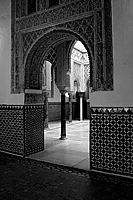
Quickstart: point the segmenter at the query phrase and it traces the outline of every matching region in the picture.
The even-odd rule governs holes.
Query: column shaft
[[[44,96],[45,96],[44,105],[44,117],[45,115],[44,120],[44,128],[48,128],[48,93],[46,92]]]
[[[61,92],[61,135],[60,140],[62,140],[66,139],[66,123],[65,108],[65,92]]]
[[[69,93],[69,122],[72,122],[72,93]]]
[[[80,97],[80,121],[84,120],[83,119],[83,99],[81,95]]]

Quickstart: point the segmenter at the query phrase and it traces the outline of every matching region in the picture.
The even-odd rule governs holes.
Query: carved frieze
[[[79,17],[79,15],[83,14],[88,14],[88,12],[90,12],[101,5],[100,0],[99,1],[89,0],[78,0],[68,4],[64,2],[65,3],[62,3],[61,7],[56,7],[52,9],[46,9],[42,12],[36,13],[32,15],[30,15],[24,18],[17,19],[16,24],[16,31],[25,30],[23,29],[32,28],[38,26],[47,25],[51,23],[58,24],[60,20],[61,22],[62,20],[64,21],[70,18]],[[22,6],[21,10],[25,10],[24,6]]]
[[[110,0],[104,2],[105,6],[105,23],[104,21],[105,29],[105,57],[106,61],[105,62],[105,82],[106,80],[105,85],[105,90],[113,90],[113,54],[112,37],[112,25],[111,21],[112,19],[111,2]]]
[[[103,77],[103,66],[104,68],[103,64],[104,60],[103,59],[103,32],[102,27],[103,25],[102,20],[103,14],[102,16],[102,11],[98,11],[97,14],[97,18],[96,22],[97,20],[96,33],[96,49],[97,53],[96,51],[97,55],[96,62],[97,69],[96,80],[97,78],[96,88],[98,88],[98,90],[102,90],[104,86],[103,87],[103,83],[104,85],[103,80],[104,82]]]

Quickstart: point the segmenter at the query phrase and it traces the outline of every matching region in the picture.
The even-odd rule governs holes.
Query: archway
[[[12,93],[24,93],[24,105],[22,109],[24,128],[24,155],[31,154],[35,152],[43,150],[43,106],[42,106],[44,98],[41,86],[42,86],[41,71],[43,61],[47,52],[55,46],[62,43],[64,41],[72,40],[72,45],[74,40],[80,40],[86,47],[91,59],[91,84],[93,91],[106,90],[113,90],[113,59],[112,36],[112,19],[111,0],[107,1],[84,1],[80,0],[75,2],[72,1],[68,3],[66,1],[60,2],[58,7],[48,8],[41,10],[36,9],[36,13],[28,15],[26,3],[20,7],[20,1],[12,1],[11,17],[12,47],[11,82],[11,89]],[[63,82],[62,73],[57,73],[61,75],[56,78],[61,90],[69,89],[64,87],[69,84],[68,77],[65,81],[66,85],[62,85]],[[42,8],[42,1],[37,1],[40,8]],[[69,75],[69,66],[66,71]],[[39,123],[41,128],[37,128]],[[99,121],[95,124],[98,125]],[[41,112],[41,118],[39,118]],[[37,139],[36,136],[40,136]]]
[[[86,40],[83,35],[67,30],[61,30],[57,29],[59,30],[54,30],[46,34],[35,42],[35,43],[32,47],[27,57],[25,65],[25,96],[29,93],[31,93],[30,90],[33,90],[33,94],[35,90],[36,96],[36,102],[41,99],[38,95],[38,93],[42,93],[42,68],[45,58],[46,60],[46,55],[49,50],[57,46],[59,50],[60,48],[60,52],[57,52],[58,56],[57,79],[57,86],[59,90],[61,92],[61,96],[62,102],[61,100],[62,107],[61,105],[62,110],[61,112],[62,118],[61,116],[62,121],[61,132],[61,139],[62,139],[66,138],[65,117],[65,93],[70,91],[70,79],[68,73],[70,69],[69,65],[67,64],[70,62],[66,62],[67,58],[67,52],[69,52],[70,46],[75,40],[79,40],[83,42],[84,45],[88,51],[88,54],[90,54],[91,61],[93,64],[93,59],[92,48],[90,44],[89,46],[89,41]],[[41,102],[37,102],[39,103],[43,103],[43,101]],[[26,100],[28,99],[25,97],[25,101]],[[42,100],[43,98],[43,93],[42,95]],[[65,58],[64,60],[64,56],[65,54]],[[68,42],[71,41],[73,42]]]
[[[46,34],[35,42],[35,43],[30,50],[27,56],[27,58],[25,64],[25,89],[34,89],[41,90],[42,85],[41,74],[42,65],[46,55],[49,50],[56,46],[60,44],[64,41],[68,41],[73,40],[71,41],[79,40],[83,43],[87,50],[88,54],[89,54],[91,59],[92,67],[93,68],[93,52],[89,43],[83,36],[73,32],[66,30],[55,30]],[[59,81],[59,85],[61,85],[60,79],[58,76]],[[65,70],[69,71],[69,67]]]
[[[66,92],[70,92],[70,79],[69,74],[70,70],[69,61],[69,54],[71,47],[72,43],[73,43],[78,40],[82,40],[88,49],[88,51],[91,56],[91,61],[93,64],[93,56],[89,48],[91,49],[87,43],[82,37],[77,34],[68,31],[58,30],[49,33],[45,35],[36,42],[31,49],[27,57],[25,65],[25,95],[26,95],[31,91],[36,92],[36,93],[37,102],[41,94],[43,97],[42,85],[42,71],[43,65],[46,60],[48,60],[49,52],[56,48],[57,52],[57,64],[58,62],[57,69],[57,73],[56,82],[57,86],[63,97],[64,98]],[[65,105],[61,106],[65,108]],[[64,131],[63,133],[63,138],[64,136]],[[50,41],[48,40],[50,37]],[[62,100],[61,103],[62,105]]]

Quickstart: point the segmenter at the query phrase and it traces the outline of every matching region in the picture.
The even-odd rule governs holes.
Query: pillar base
[[[64,140],[69,139],[65,136],[62,136],[58,139],[60,140]]]

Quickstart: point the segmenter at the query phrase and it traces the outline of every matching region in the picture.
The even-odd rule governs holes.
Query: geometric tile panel
[[[133,121],[133,108],[91,108],[91,123],[90,134],[91,140],[90,138],[91,146],[91,169],[102,171],[106,172],[119,174],[129,176],[133,176]]]
[[[59,102],[49,102],[48,105],[48,119],[49,123],[50,121],[61,120],[61,103]]]
[[[13,106],[15,105],[9,106],[2,106],[1,104],[0,109],[0,150],[23,156],[38,152],[44,149],[44,122],[43,117],[44,119],[43,109],[44,111],[43,106]]]
[[[59,102],[49,102],[48,105],[48,120],[49,122],[54,121],[61,120],[61,103]],[[65,107],[65,111],[66,119],[70,118],[69,117],[69,104],[70,103],[66,102]]]
[[[29,105],[31,106],[25,106],[25,156],[38,152],[44,150],[44,111],[43,113],[44,107],[42,106],[33,106]]]
[[[24,145],[23,138],[24,132],[23,115],[23,106],[0,106],[0,150],[13,153],[16,154],[24,156],[23,155],[24,149]]]

